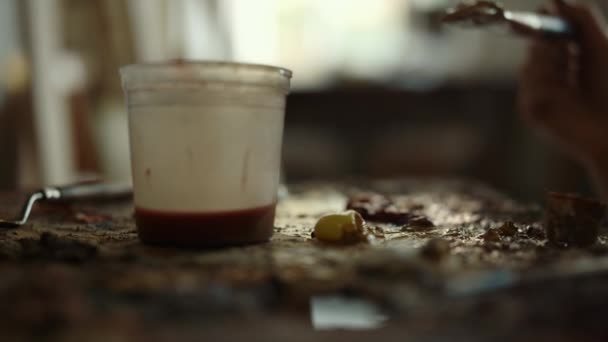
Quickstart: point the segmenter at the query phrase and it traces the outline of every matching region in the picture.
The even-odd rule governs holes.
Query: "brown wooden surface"
[[[540,222],[541,212],[537,207],[521,205],[481,185],[455,181],[390,181],[343,186],[321,184],[291,187],[292,195],[279,204],[273,240],[267,244],[210,250],[188,250],[144,246],[137,240],[130,201],[98,203],[44,204],[37,206],[29,223],[21,229],[0,231],[0,335],[12,337],[87,340],[113,337],[139,340],[185,338],[199,336],[260,340],[281,339],[356,340],[379,337],[459,337],[463,339],[518,336],[566,339],[578,336],[600,336],[604,333],[602,307],[608,300],[608,271],[605,255],[608,235],[603,231],[597,244],[587,249],[561,250],[547,245]],[[350,194],[371,190],[391,195],[400,206],[427,217],[436,225],[428,229],[373,224],[382,235],[375,243],[350,246],[328,246],[309,238],[316,219],[324,214],[343,210]],[[329,293],[340,293],[376,301],[391,318],[384,329],[363,333],[313,332],[309,322],[309,297]],[[0,215],[10,217],[18,211],[23,194],[1,194]],[[510,221],[515,231],[500,230]],[[450,246],[447,253],[442,253],[437,244]]]

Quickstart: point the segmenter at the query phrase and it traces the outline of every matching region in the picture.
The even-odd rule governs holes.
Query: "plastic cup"
[[[123,67],[120,71],[128,109],[131,159],[136,223],[140,239],[146,243],[183,246],[214,246],[247,244],[267,241],[272,236],[280,173],[280,166],[285,105],[291,74],[289,70],[269,66],[221,62],[173,62],[175,63],[140,64]]]

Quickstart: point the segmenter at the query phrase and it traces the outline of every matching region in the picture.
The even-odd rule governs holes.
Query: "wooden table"
[[[279,204],[272,242],[253,246],[206,250],[188,250],[144,246],[137,240],[130,201],[103,203],[39,204],[25,228],[0,231],[0,336],[29,339],[84,340],[138,340],[190,338],[201,336],[239,340],[342,340],[355,341],[373,338],[443,338],[471,340],[477,338],[541,337],[562,340],[577,337],[605,337],[604,307],[608,302],[607,234],[603,231],[597,244],[587,249],[558,249],[547,245],[540,221],[542,211],[536,206],[524,206],[484,186],[467,181],[367,181],[347,185],[311,184],[290,187],[291,195]],[[329,246],[310,238],[312,227],[320,215],[344,210],[347,197],[364,190],[388,194],[401,206],[428,217],[436,226],[426,229],[375,224],[378,233],[384,234],[372,244]],[[332,294],[362,298],[376,304],[389,318],[383,328],[363,332],[313,331],[310,321],[310,297]],[[24,194],[4,194],[0,196],[0,215],[10,217],[17,211]]]

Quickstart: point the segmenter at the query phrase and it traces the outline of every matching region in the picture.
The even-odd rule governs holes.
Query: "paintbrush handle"
[[[505,20],[509,23],[511,27],[516,33],[524,35],[538,36],[546,38],[563,38],[567,39],[575,37],[575,31],[573,26],[566,20],[560,17],[540,14],[529,12],[511,12],[509,11],[504,13]]]

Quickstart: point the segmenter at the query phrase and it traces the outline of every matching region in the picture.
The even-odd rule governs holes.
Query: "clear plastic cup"
[[[291,74],[289,70],[269,66],[220,62],[175,62],[168,63],[129,65],[120,70],[129,116],[130,143],[136,224],[141,241],[155,244],[189,246],[211,246],[245,244],[267,241],[273,233],[275,207],[280,176],[280,166],[285,105]]]

